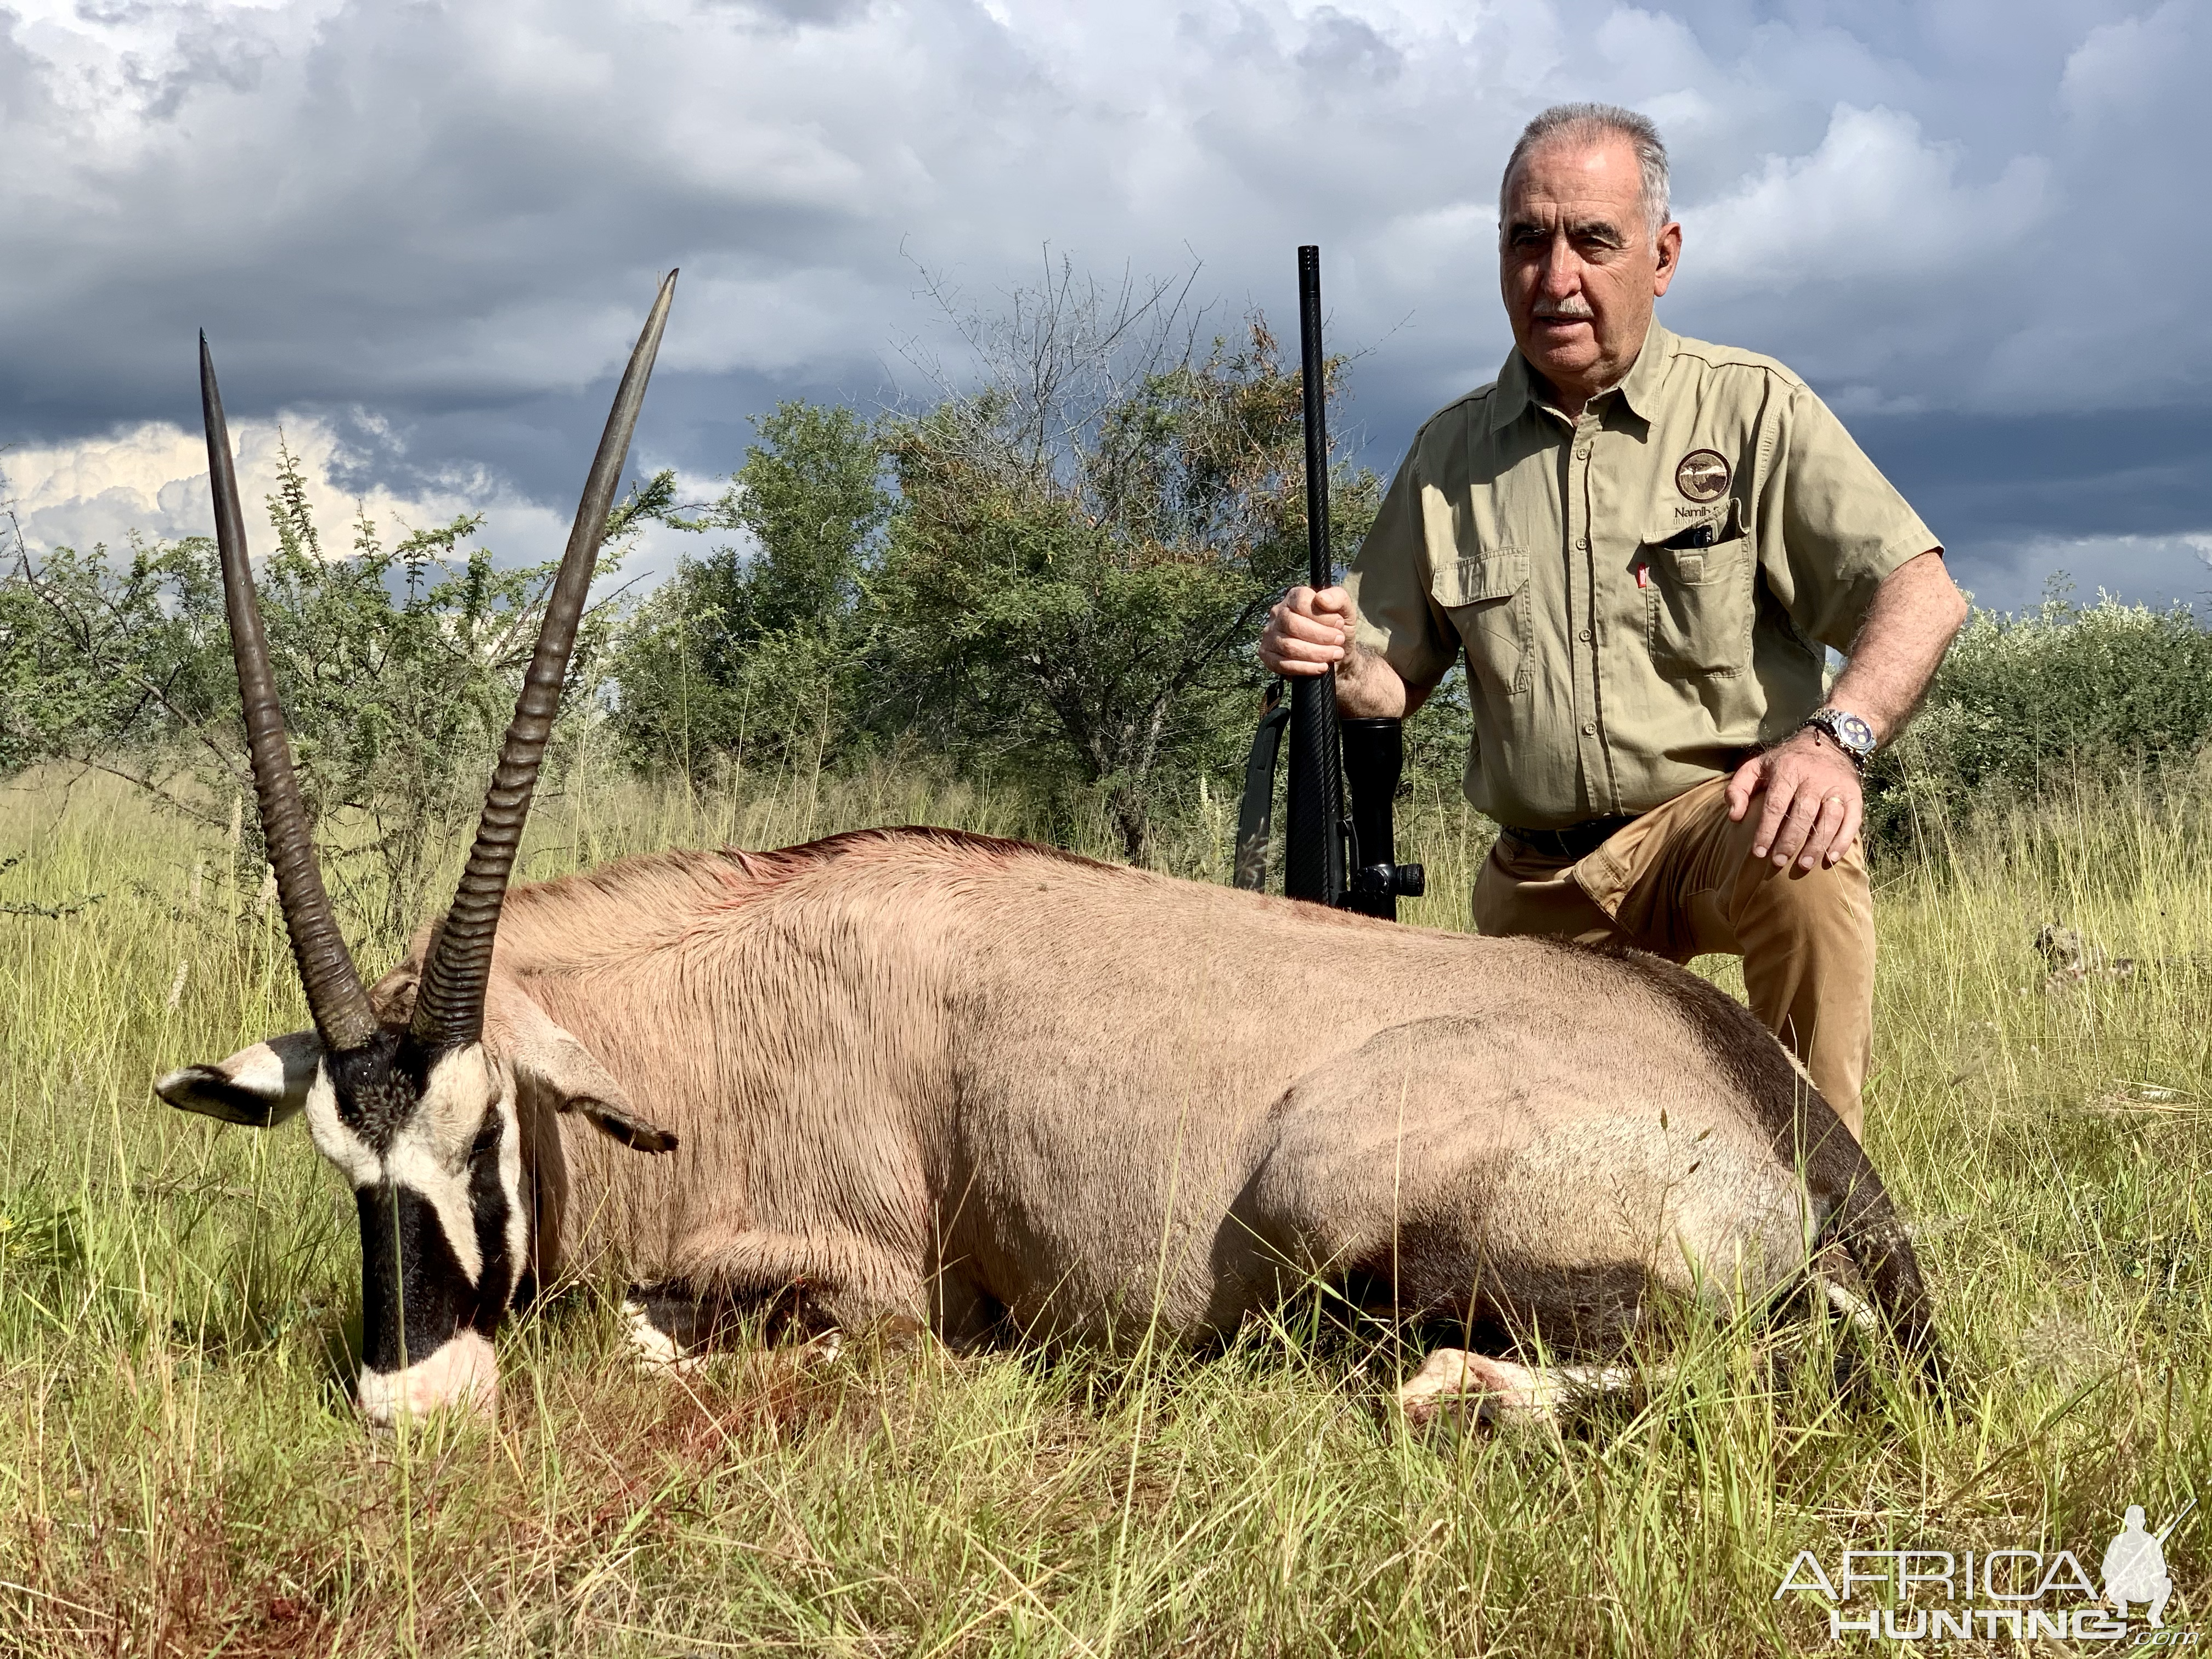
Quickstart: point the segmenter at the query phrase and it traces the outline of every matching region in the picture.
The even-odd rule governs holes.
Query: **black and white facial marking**
[[[527,1274],[531,1212],[523,1190],[522,1139],[514,1091],[480,1043],[433,1054],[401,1030],[386,1029],[364,1048],[331,1054],[308,1032],[254,1045],[216,1066],[191,1066],[161,1079],[155,1091],[174,1106],[263,1127],[304,1109],[313,1143],[354,1188],[361,1227],[363,1278],[363,1355],[357,1398],[365,1417],[380,1425],[447,1406],[490,1411],[497,1397],[492,1337]]]
[[[434,1051],[398,1028],[386,1028],[362,1048],[330,1054],[312,1030],[258,1042],[213,1066],[190,1066],[161,1078],[155,1091],[173,1107],[262,1128],[304,1111],[317,1147],[355,1191],[362,1239],[364,1352],[358,1396],[363,1413],[377,1424],[451,1405],[490,1410],[497,1397],[492,1340],[502,1313],[531,1290],[534,1209],[526,1189],[520,1102],[574,1117],[616,1142],[646,1155],[673,1152],[678,1135],[645,1118],[589,1050],[528,1000],[494,984],[503,1012],[496,1054],[482,1043]]]
[[[432,1054],[400,1033],[386,1031],[366,1048],[325,1056],[305,1102],[314,1144],[354,1187],[361,1227],[363,1279],[363,1354],[357,1395],[365,1417],[380,1425],[451,1405],[490,1411],[497,1396],[492,1341],[529,1261],[529,1207],[524,1198],[520,1127],[513,1096],[480,1044]]]

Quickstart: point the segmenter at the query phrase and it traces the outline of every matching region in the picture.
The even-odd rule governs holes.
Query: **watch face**
[[[1868,722],[1857,715],[1841,710],[1829,710],[1826,723],[1832,733],[1840,744],[1861,754],[1870,754],[1875,746],[1874,735]]]

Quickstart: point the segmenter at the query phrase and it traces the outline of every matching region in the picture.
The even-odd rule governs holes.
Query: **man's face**
[[[1632,363],[1648,330],[1656,298],[1666,292],[1680,257],[1680,226],[1671,222],[1653,238],[1642,198],[1640,173],[1633,147],[1626,138],[1607,136],[1594,143],[1565,137],[1532,150],[1510,176],[1501,212],[1501,289],[1515,337],[1524,356],[1563,396],[1577,403],[1620,380]]]

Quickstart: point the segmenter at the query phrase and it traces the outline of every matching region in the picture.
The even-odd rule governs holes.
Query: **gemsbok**
[[[857,832],[776,852],[670,852],[508,890],[508,881],[605,525],[673,293],[672,271],[638,339],[592,465],[465,872],[448,912],[373,989],[359,979],[326,896],[290,761],[256,603],[224,415],[203,338],[203,392],[221,558],[258,805],[284,919],[314,1024],[155,1084],[170,1105],[263,1128],[298,1114],[357,1198],[364,1280],[360,1408],[373,1421],[497,1398],[493,1340],[507,1310],[562,1277],[621,1271],[642,1285],[632,1313],[641,1345],[667,1358],[727,1310],[774,1306],[813,1331],[915,1320],[957,1345],[1000,1335],[1116,1343],[1143,1331],[1200,1344],[1321,1279],[1407,1325],[1535,1333],[1563,1352],[1615,1350],[1661,1297],[1742,1310],[1815,1283],[1830,1244],[1847,1254],[1886,1332],[1905,1354],[1933,1358],[1933,1334],[1917,1261],[1878,1175],[1802,1073],[1741,1006],[1691,974],[1644,956],[1413,928],[963,833],[913,828]],[[1443,1347],[1398,1396],[1416,1417],[1460,1395],[1482,1413],[1540,1409],[1610,1373],[1547,1371]]]

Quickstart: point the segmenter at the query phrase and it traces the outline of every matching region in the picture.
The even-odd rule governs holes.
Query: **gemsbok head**
[[[304,1110],[313,1142],[356,1194],[362,1240],[363,1343],[357,1400],[365,1416],[378,1425],[447,1405],[490,1411],[497,1395],[491,1340],[505,1312],[532,1289],[532,1212],[519,1101],[526,1090],[644,1153],[671,1151],[675,1137],[634,1117],[589,1055],[556,1028],[504,1031],[495,1045],[484,1042],[495,933],[606,523],[672,298],[676,273],[668,273],[631,355],[592,466],[459,889],[424,961],[410,1011],[380,1017],[354,966],[323,882],[288,745],[249,565],[237,480],[211,358],[201,337],[202,390],[221,564],[258,810],[282,912],[314,1028],[252,1045],[219,1062],[170,1072],[154,1085],[168,1104],[234,1123],[266,1128]]]

